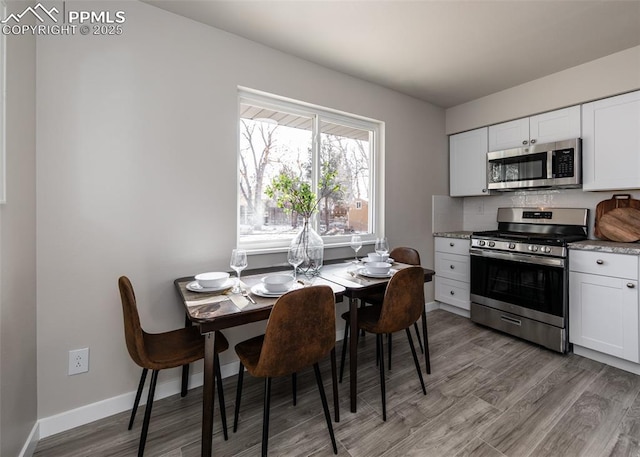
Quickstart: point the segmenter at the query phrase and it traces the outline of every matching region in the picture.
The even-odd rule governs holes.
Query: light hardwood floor
[[[339,456],[367,457],[378,456],[515,456],[640,456],[640,377],[572,354],[563,356],[471,323],[468,319],[438,310],[427,314],[433,373],[425,377],[427,396],[422,395],[405,334],[394,334],[392,370],[386,372],[388,421],[382,422],[378,370],[375,363],[375,338],[370,334],[359,342],[358,413],[349,413],[348,378],[340,385],[341,421],[334,424]],[[333,456],[312,369],[298,375],[298,405],[292,406],[290,379],[273,380],[269,452],[272,456]],[[39,441],[35,457],[90,456],[135,456],[144,412],[141,406],[132,431],[127,431],[128,411]],[[182,398],[177,395],[155,402],[145,456],[196,457],[200,451],[201,387]],[[245,375],[238,433],[229,432],[229,441],[223,441],[216,398],[214,454],[220,456],[260,456],[263,381]],[[224,381],[228,422],[232,425],[236,376]],[[331,397],[329,364],[324,363],[322,370],[329,402]]]

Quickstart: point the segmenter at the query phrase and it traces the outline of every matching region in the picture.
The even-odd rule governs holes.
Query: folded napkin
[[[251,303],[248,299],[243,296],[239,294],[231,294],[226,298],[229,298],[238,308],[242,310],[243,309]]]

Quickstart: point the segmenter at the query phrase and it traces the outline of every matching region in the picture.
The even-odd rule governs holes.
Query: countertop
[[[569,243],[568,248],[570,249],[577,250],[594,251],[611,253],[635,255],[640,255],[640,243],[628,243],[608,241],[598,240],[586,240],[577,242]]]
[[[433,236],[436,237],[452,238],[461,239],[470,239],[470,237],[473,232],[471,231],[453,231],[451,232],[439,232],[433,233]]]

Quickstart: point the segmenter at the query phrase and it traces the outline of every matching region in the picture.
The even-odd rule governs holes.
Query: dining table
[[[247,294],[231,294],[228,289],[209,292],[198,291],[194,285],[194,276],[188,276],[175,279],[174,284],[178,295],[184,306],[187,325],[197,325],[205,340],[202,433],[201,452],[202,457],[211,457],[213,450],[212,438],[213,434],[213,419],[215,388],[214,355],[216,332],[222,330],[268,319],[277,298],[260,292],[261,279],[268,274],[286,271],[284,267],[271,267],[246,271],[242,276],[241,287]],[[395,271],[412,266],[395,262],[389,275],[365,276],[360,268],[364,264],[354,264],[353,259],[349,260],[340,259],[327,262],[315,276],[300,275],[294,285],[296,288],[317,285],[327,285],[332,288],[337,302],[341,302],[345,296],[349,298],[350,320],[351,328],[357,329],[357,313],[358,301],[369,294],[384,291],[389,280]],[[350,410],[356,413],[357,403],[357,338],[350,338]],[[431,281],[435,272],[425,268],[425,282]],[[183,393],[186,388],[186,381],[188,377],[188,368],[183,369]],[[423,334],[426,335],[426,320],[423,313]],[[334,401],[337,405],[337,393],[334,385]],[[336,422],[340,419],[336,406]],[[331,367],[335,371],[334,362]]]

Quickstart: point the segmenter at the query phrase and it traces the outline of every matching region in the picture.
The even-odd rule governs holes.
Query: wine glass
[[[237,282],[232,291],[234,293],[240,293],[241,291],[240,283],[241,271],[245,269],[248,265],[247,258],[247,254],[245,250],[239,249],[233,249],[231,254],[230,267],[237,272]]]
[[[302,245],[294,245],[289,247],[288,254],[288,262],[292,265],[293,269],[293,281],[295,282],[297,279],[297,269],[299,265],[303,263],[304,259],[304,249]]]
[[[357,252],[361,249],[362,245],[362,240],[360,235],[352,235],[350,243],[351,248],[355,251],[355,259],[354,263],[358,263],[359,261],[357,257]]]
[[[384,256],[388,255],[389,247],[388,242],[386,237],[380,237],[382,238],[377,238],[375,244],[375,252],[377,253],[381,261],[384,257]]]

